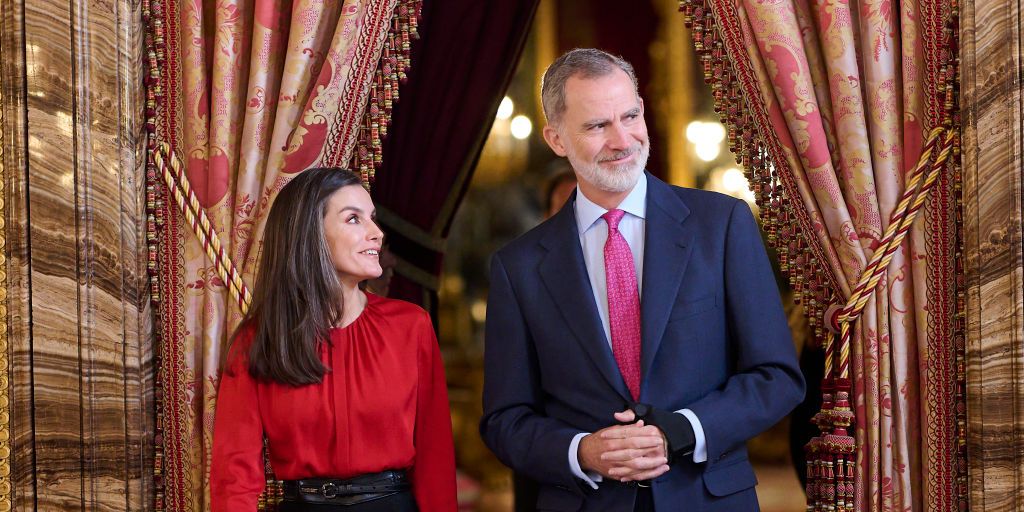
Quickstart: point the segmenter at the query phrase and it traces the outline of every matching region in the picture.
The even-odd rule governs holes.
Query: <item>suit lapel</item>
[[[679,287],[690,257],[694,238],[693,226],[683,222],[689,214],[689,209],[669,186],[648,174],[648,184],[642,293],[641,304],[642,344],[641,359],[641,376],[646,381],[678,293]],[[646,386],[642,386],[642,393],[645,399],[648,395]]]
[[[599,369],[601,374],[624,399],[629,399],[629,392],[614,360],[599,316],[581,248],[573,205],[575,193],[552,221],[551,228],[540,244],[549,251],[540,266],[540,274],[543,282],[566,323],[572,331],[577,341]]]

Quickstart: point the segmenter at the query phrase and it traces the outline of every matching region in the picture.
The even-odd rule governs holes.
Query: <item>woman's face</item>
[[[337,190],[328,198],[323,222],[325,239],[334,268],[343,283],[353,286],[364,280],[379,277],[382,272],[379,257],[383,235],[375,221],[375,209],[369,194],[364,188],[358,185],[350,185]]]

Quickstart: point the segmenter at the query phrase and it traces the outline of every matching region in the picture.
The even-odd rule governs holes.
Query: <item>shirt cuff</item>
[[[584,472],[579,464],[578,453],[579,444],[583,437],[590,434],[585,432],[575,435],[569,446],[568,455],[569,464],[573,475],[587,483],[593,489],[598,489],[597,483],[602,482],[602,476],[594,472]]]
[[[693,462],[700,463],[707,461],[707,455],[706,438],[701,423],[695,414],[690,409],[683,409],[675,412],[686,417],[691,424],[693,430],[695,442],[693,454]]]

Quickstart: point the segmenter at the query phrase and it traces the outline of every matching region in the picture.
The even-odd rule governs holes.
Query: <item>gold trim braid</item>
[[[5,172],[4,159],[4,103],[2,84],[0,84],[0,212],[4,213],[0,217],[0,512],[6,512],[12,509],[11,455],[9,377],[8,336],[8,311],[7,302],[8,296],[7,277],[6,238]]]

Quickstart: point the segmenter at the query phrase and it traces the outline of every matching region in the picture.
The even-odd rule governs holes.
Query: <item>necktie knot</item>
[[[624,210],[618,209],[611,209],[606,212],[602,217],[607,221],[608,227],[610,231],[614,231],[618,229],[618,225],[621,220],[625,214]]]

